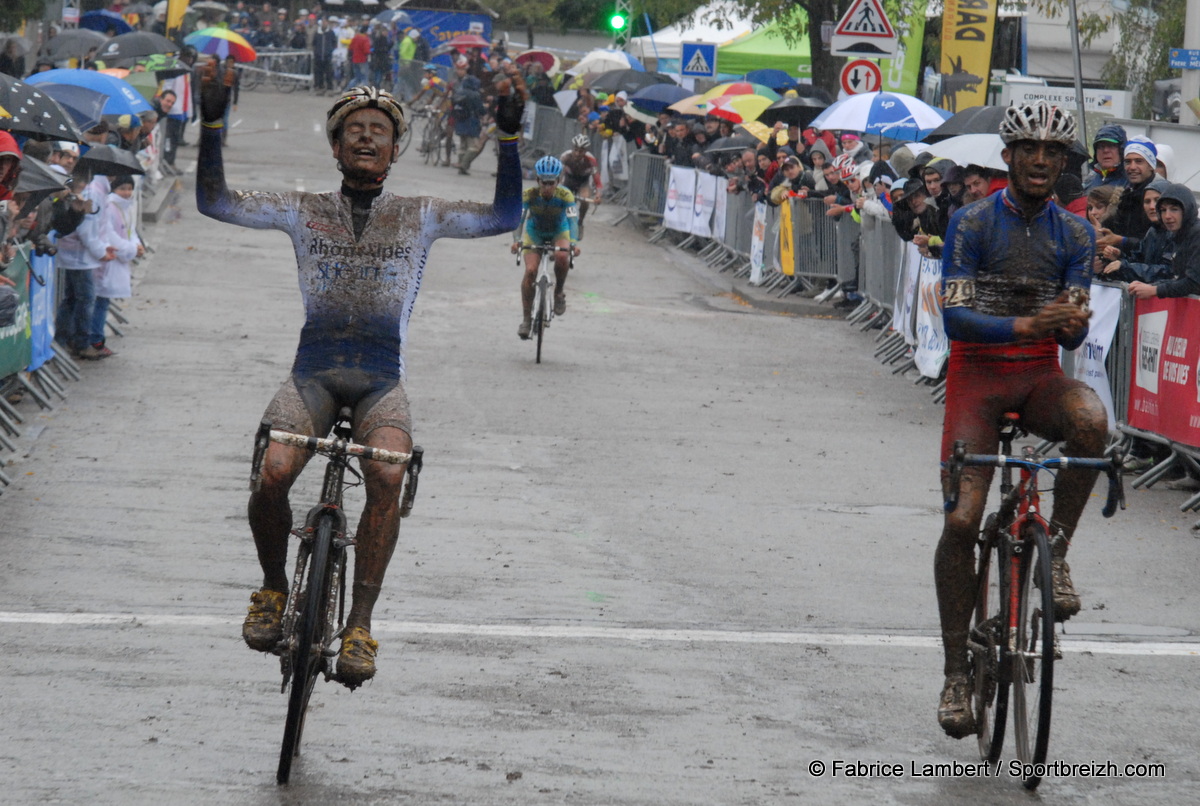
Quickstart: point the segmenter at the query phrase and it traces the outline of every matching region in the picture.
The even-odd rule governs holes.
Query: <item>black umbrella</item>
[[[623,69],[604,72],[588,83],[588,88],[594,92],[599,91],[612,94],[622,91],[632,94],[646,87],[658,84],[675,84],[674,80],[664,74],[651,72],[646,72],[630,69]]]
[[[827,108],[830,102],[822,100],[819,96],[807,94],[795,97],[784,97],[765,109],[757,120],[769,126],[780,121],[788,125],[796,125],[802,128],[807,127],[815,117]]]
[[[23,217],[46,197],[64,190],[68,177],[53,170],[47,165],[39,160],[24,154],[21,160],[21,173],[14,192],[18,194],[29,194],[17,216]]]
[[[956,113],[935,129],[925,138],[925,142],[932,143],[962,134],[998,134],[999,126],[1005,115],[1006,107],[996,106],[978,106],[965,109]]]
[[[704,152],[709,153],[733,151],[742,151],[748,148],[756,148],[762,144],[754,137],[747,134],[736,134],[732,136],[720,138],[714,141]]]
[[[112,37],[97,53],[96,58],[107,61],[149,56],[155,54],[179,52],[179,46],[164,36],[156,33],[145,31],[136,31]]]
[[[130,174],[142,175],[146,172],[134,155],[127,151],[107,145],[93,145],[80,159],[80,164],[89,168],[93,173],[111,176]]]
[[[45,55],[54,60],[86,56],[89,50],[94,47],[98,50],[109,40],[104,34],[89,29],[80,28],[64,30],[53,37],[45,45]]]
[[[64,84],[50,83],[37,85],[39,89],[52,97],[71,117],[82,132],[95,126],[101,121],[103,108],[108,99],[108,95],[91,89]]]
[[[39,87],[33,86],[4,74],[0,74],[0,106],[8,115],[0,115],[0,129],[21,134],[35,140],[60,140],[81,141],[83,137],[72,117],[48,94]]]

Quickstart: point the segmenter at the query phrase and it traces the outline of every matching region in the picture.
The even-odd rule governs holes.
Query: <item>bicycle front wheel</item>
[[[327,514],[320,517],[312,546],[306,583],[300,594],[299,617],[293,652],[291,689],[277,775],[277,784],[288,783],[293,759],[298,754],[308,705],[318,674],[323,666],[323,657],[326,598],[329,587],[327,577],[333,535],[334,517]]]
[[[413,137],[412,130],[412,126],[407,126],[403,135],[402,134],[398,142],[399,150],[397,154],[397,158],[403,155],[409,146]]]
[[[998,762],[1004,741],[1008,704],[1009,684],[999,673],[1003,643],[1004,606],[1002,578],[1006,571],[1004,554],[996,537],[996,514],[991,514],[986,522],[979,550],[977,581],[978,585],[977,599],[968,643],[972,662],[972,708],[978,732],[977,737],[981,759],[993,764]]]
[[[1017,757],[1027,764],[1040,765],[1046,760],[1050,732],[1055,652],[1055,632],[1053,612],[1053,590],[1048,536],[1041,523],[1031,522],[1026,526],[1021,551],[1016,641],[1016,653],[1011,659],[1015,737]],[[1031,773],[1022,781],[1027,789],[1035,789],[1042,777]]]

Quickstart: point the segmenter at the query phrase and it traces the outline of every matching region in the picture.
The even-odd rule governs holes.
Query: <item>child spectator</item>
[[[131,297],[131,260],[143,256],[144,248],[137,234],[133,197],[135,188],[133,177],[125,175],[113,178],[110,183],[111,191],[108,195],[102,213],[102,231],[113,255],[111,259],[103,261],[92,271],[95,293],[95,302],[91,319],[88,340],[92,350],[88,352],[88,358],[103,359],[115,354],[105,343],[105,324],[111,300]]]

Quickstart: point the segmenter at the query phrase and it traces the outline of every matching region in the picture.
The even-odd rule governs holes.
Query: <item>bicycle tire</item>
[[[399,148],[397,155],[397,159],[405,153],[410,144],[413,137],[412,131],[412,127],[408,126],[398,140]]]
[[[999,674],[1003,642],[1005,557],[996,534],[996,514],[991,514],[984,527],[977,569],[978,591],[970,634],[972,665],[972,710],[975,718],[981,759],[992,765],[998,762],[1005,734],[1009,686]]]
[[[1047,755],[1052,711],[1055,628],[1053,610],[1053,593],[1049,541],[1044,527],[1035,521],[1026,525],[1020,567],[1016,645],[1018,651],[1012,659],[1014,735],[1017,758],[1026,764],[1039,765],[1044,763]],[[1023,780],[1025,788],[1032,790],[1040,783],[1041,776],[1032,773]]]
[[[425,164],[429,164],[431,160],[436,158],[435,149],[435,145],[437,141],[437,125],[435,119],[430,118],[423,129],[422,140],[423,152]]]
[[[293,653],[291,689],[277,775],[277,784],[288,784],[293,759],[299,752],[308,704],[322,663],[324,615],[326,607],[326,595],[329,588],[327,576],[333,537],[334,517],[327,514],[320,517],[312,544],[307,580],[304,590]]]

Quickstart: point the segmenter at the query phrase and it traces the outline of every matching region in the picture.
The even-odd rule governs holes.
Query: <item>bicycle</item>
[[[320,502],[309,511],[303,528],[291,531],[300,540],[293,577],[282,618],[282,639],[272,652],[281,658],[282,692],[290,695],[276,779],[278,784],[287,784],[294,756],[298,756],[308,705],[319,673],[328,681],[337,678],[332,666],[344,626],[345,602],[346,550],[356,542],[347,535],[343,496],[345,490],[362,483],[362,474],[350,465],[351,457],[408,465],[406,481],[400,505],[401,518],[411,514],[423,458],[423,448],[414,445],[410,454],[374,448],[351,442],[351,409],[342,407],[329,439],[273,430],[269,421],[262,421],[256,435],[250,486],[256,492],[261,484],[261,465],[270,441],[305,449],[328,456]],[[347,470],[357,480],[345,482]]]
[[[1037,473],[1065,468],[1104,471],[1110,482],[1102,515],[1110,517],[1126,505],[1121,477],[1122,459],[1118,452],[1106,458],[1048,457],[1038,455],[1032,446],[1024,446],[1021,457],[1012,454],[1012,442],[1021,433],[1018,414],[1006,413],[1000,423],[1000,455],[966,454],[964,442],[956,441],[948,465],[950,480],[944,509],[950,513],[957,507],[962,468],[972,466],[1000,466],[1002,499],[996,511],[987,516],[977,543],[978,590],[968,641],[972,696],[981,760],[996,765],[1002,749],[1011,693],[1017,759],[1030,766],[1045,763],[1050,733],[1055,661],[1061,657],[1055,629],[1049,524],[1041,514]],[[1031,791],[1040,783],[1041,776],[1032,771],[1022,782]],[[1013,467],[1020,468],[1020,482],[1013,483]]]
[[[555,285],[554,262],[554,253],[560,251],[568,253],[571,268],[573,268],[573,250],[569,247],[557,247],[551,244],[538,244],[530,246],[522,246],[518,253],[517,264],[522,266],[521,253],[528,251],[537,251],[540,255],[539,267],[535,281],[534,298],[531,310],[532,326],[530,335],[536,339],[536,363],[541,363],[543,336],[554,316],[554,298],[553,290]]]

